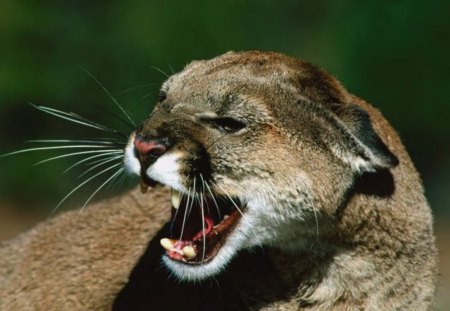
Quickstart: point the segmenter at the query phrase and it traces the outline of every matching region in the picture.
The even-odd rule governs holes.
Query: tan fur
[[[122,310],[125,302],[133,303],[131,310],[158,305],[163,310],[197,310],[208,307],[217,310],[428,310],[432,306],[436,269],[436,260],[431,213],[423,193],[420,179],[398,136],[379,111],[345,90],[336,80],[312,65],[276,53],[246,52],[229,53],[209,61],[192,62],[184,71],[170,78],[163,88],[167,93],[167,99],[143,125],[143,132],[154,135],[164,127],[180,140],[175,149],[188,154],[192,148],[192,136],[206,146],[215,137],[197,122],[185,117],[217,107],[208,103],[217,101],[219,108],[226,100],[235,101],[235,94],[245,106],[246,119],[259,125],[252,134],[234,146],[231,137],[228,145],[234,153],[226,149],[220,151],[221,158],[212,160],[212,167],[220,177],[211,177],[238,198],[243,193],[228,180],[244,180],[242,186],[272,193],[275,188],[280,210],[275,215],[284,215],[289,232],[265,247],[263,251],[241,252],[222,275],[217,277],[217,288],[211,283],[195,285],[180,285],[168,276],[155,258],[160,258],[152,246],[158,232],[170,217],[168,194],[166,190],[153,190],[145,196],[132,192],[91,206],[80,214],[76,211],[63,214],[4,244],[0,249],[0,310],[107,310],[113,307]],[[361,131],[374,131],[387,148],[379,147],[372,137],[360,136]],[[290,210],[305,216],[300,220],[289,219]],[[285,182],[297,177],[303,180],[297,184]],[[222,173],[224,164],[232,168],[229,174]],[[364,146],[354,145],[362,140]]]
[[[65,213],[2,245],[0,252],[1,263],[0,268],[0,310],[110,310],[116,294],[127,281],[130,272],[145,248],[149,240],[169,218],[169,203],[167,199],[168,191],[151,192],[145,197],[135,191],[122,196],[93,205],[81,212],[73,211]]]

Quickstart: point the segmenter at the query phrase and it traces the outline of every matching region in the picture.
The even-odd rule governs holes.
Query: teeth
[[[172,206],[176,209],[178,209],[179,208],[181,199],[180,198],[180,192],[179,192],[176,190],[172,189],[171,194],[171,200]]]
[[[149,187],[147,186],[143,180],[142,178],[140,181],[140,189],[142,194],[148,193],[147,192]]]
[[[183,248],[183,252],[184,256],[189,257],[187,258],[192,258],[196,256],[196,253],[193,247],[191,246],[184,246]]]
[[[229,218],[229,215],[224,215],[223,219],[225,220],[225,219]]]
[[[168,250],[172,249],[175,243],[175,240],[173,240],[166,238],[164,238],[160,240],[160,243],[163,248],[167,250]]]

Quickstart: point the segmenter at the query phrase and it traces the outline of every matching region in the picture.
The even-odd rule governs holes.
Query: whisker
[[[96,106],[100,108],[100,109],[113,117],[117,119],[127,126],[134,130],[135,129],[135,125],[132,124],[127,120],[123,118],[116,113],[98,105]]]
[[[106,158],[110,158],[115,157],[120,158],[124,158],[125,155],[124,155],[123,151],[118,151],[115,153],[109,153],[109,157]],[[97,163],[104,161],[106,159],[98,159],[85,164],[85,166],[91,166],[96,164]]]
[[[233,204],[238,211],[242,216],[243,218],[244,216],[244,214],[228,193],[228,192],[219,185],[217,185],[225,194],[228,198]]]
[[[82,70],[92,78],[103,90],[111,99],[113,102],[120,110],[126,117],[135,128],[136,126],[136,124],[129,114],[119,103],[115,98],[96,77],[87,70],[83,68],[80,69]]]
[[[217,211],[220,219],[221,217],[221,215],[219,207],[215,197],[210,188],[207,182],[205,181],[204,180],[202,174],[200,174],[200,176],[205,185],[213,200]]]
[[[51,108],[43,106],[39,106],[29,103],[31,105],[38,110],[65,120],[78,124],[104,131],[119,135],[123,137],[127,137],[128,136],[117,131],[96,123],[85,118],[79,115],[74,113],[70,113]]]
[[[170,69],[172,74],[175,74],[175,72],[173,68],[169,62],[168,65]]]
[[[103,183],[96,189],[90,197],[89,197],[81,208],[79,212],[80,214],[86,206],[95,195],[108,183],[115,177],[119,174],[125,169],[123,168],[121,168],[112,175]]]
[[[125,93],[138,89],[146,87],[158,85],[157,83],[145,83],[147,84],[136,85],[138,86],[131,87],[127,89],[119,91],[119,93]]]
[[[66,201],[66,199],[70,197],[73,193],[86,184],[97,177],[115,168],[120,165],[121,165],[121,163],[117,163],[117,164],[111,166],[92,176],[77,186],[66,195],[56,206],[52,211],[50,214],[51,217],[61,205],[62,203]]]
[[[202,263],[203,263],[205,256],[206,246],[206,242],[205,225],[204,207],[203,203],[204,205],[203,195],[200,195],[200,200],[202,224],[203,245],[202,256]]]
[[[195,199],[199,200],[198,199],[198,197],[196,191],[196,177],[194,177],[193,184],[193,199],[190,206],[189,207],[188,216],[189,216],[192,210],[193,204]]]
[[[185,224],[187,217],[188,206],[190,202],[192,205],[193,198],[191,198],[191,193],[189,189],[188,190],[188,197],[186,207],[184,213],[182,226],[180,235],[180,239],[178,240],[182,240],[183,235],[185,226]]]
[[[107,188],[111,188],[116,186],[119,185],[119,186],[123,184],[125,181],[127,177],[127,175],[126,170],[123,170],[117,177],[115,181],[113,183],[109,184]]]
[[[77,177],[76,179],[78,179],[84,176],[88,173],[96,168],[108,163],[109,163],[120,158],[122,158],[122,156],[116,156],[114,157],[109,158],[105,159],[102,159],[102,162],[98,164],[95,165],[84,172]]]
[[[24,149],[12,152],[6,154],[0,155],[0,157],[4,157],[33,151],[51,150],[60,149],[82,149],[93,148],[98,149],[109,148],[109,146],[105,146],[87,145],[66,145],[64,146],[54,146],[40,147]]]
[[[151,92],[147,94],[140,98],[139,101],[142,101],[152,95],[156,93],[155,92]]]
[[[110,149],[108,150],[103,150],[87,151],[71,153],[53,157],[40,161],[32,165],[36,166],[47,162],[49,162],[58,159],[74,156],[86,154],[98,153],[102,153],[114,151],[116,149]]]
[[[30,143],[75,143],[90,144],[90,143],[94,144],[115,145],[125,146],[126,142],[113,141],[113,140],[106,138],[101,138],[103,139],[82,140],[62,139],[57,139],[37,140],[28,140],[25,142]]]
[[[165,76],[167,78],[171,77],[166,73],[166,72],[161,69],[157,67],[152,65],[147,65],[151,68],[159,72]]]
[[[113,153],[107,153],[103,154],[100,154],[89,157],[81,160],[77,162],[65,170],[63,173],[64,174],[73,168],[83,163],[96,158],[106,157],[111,155]],[[124,151],[117,151],[117,153],[122,152]]]

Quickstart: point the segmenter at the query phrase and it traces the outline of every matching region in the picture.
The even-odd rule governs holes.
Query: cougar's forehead
[[[276,97],[292,97],[292,93],[298,92],[293,81],[294,71],[293,64],[274,53],[229,53],[207,61],[195,61],[187,65],[185,69],[165,82],[162,89],[167,95],[170,102],[200,105],[205,104],[204,109],[211,109],[216,112],[225,112],[220,110],[235,108],[234,105],[241,103],[243,98],[254,105],[264,106],[264,102],[271,101]]]

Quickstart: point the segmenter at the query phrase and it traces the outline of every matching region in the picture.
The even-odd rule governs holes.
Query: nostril
[[[164,154],[167,150],[167,146],[157,140],[146,140],[142,138],[139,136],[137,136],[134,142],[135,148],[137,152],[140,156],[144,158],[147,157],[159,157]]]

